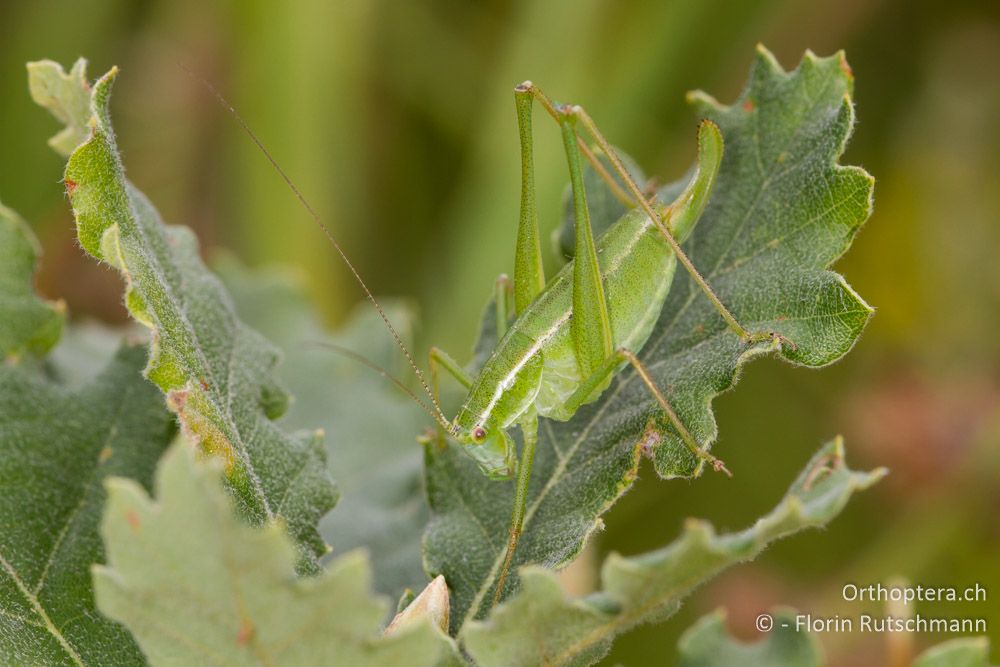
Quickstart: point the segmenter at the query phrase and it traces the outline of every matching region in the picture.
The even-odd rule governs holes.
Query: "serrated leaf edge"
[[[711,523],[698,519],[686,520],[680,537],[661,549],[634,557],[625,557],[615,552],[608,555],[601,567],[602,590],[585,598],[572,598],[564,594],[553,572],[539,565],[521,567],[522,590],[493,609],[483,621],[472,620],[463,625],[459,639],[471,632],[488,631],[495,615],[503,615],[514,600],[541,586],[558,589],[565,603],[606,620],[556,656],[549,658],[549,664],[560,665],[591,648],[612,640],[620,633],[640,623],[655,608],[669,604],[671,597],[682,597],[701,582],[733,564],[751,560],[772,542],[805,529],[822,526],[836,516],[856,492],[867,489],[889,473],[882,467],[864,473],[845,468],[843,439],[839,436],[818,450],[774,510],[743,531],[719,535]],[[617,572],[640,573],[646,563],[696,548],[722,556],[732,556],[727,562],[709,572],[695,573],[692,579],[681,581],[672,591],[639,607],[629,607],[608,590],[608,583]],[[816,511],[810,511],[810,503],[803,503],[800,492],[808,492],[812,484],[820,482],[820,472],[830,463],[847,472],[847,477],[834,488],[835,493],[821,496]]]

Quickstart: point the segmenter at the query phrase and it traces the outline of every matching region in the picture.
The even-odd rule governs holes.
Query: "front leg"
[[[440,373],[442,369],[446,371],[467,389],[472,387],[472,379],[448,353],[438,347],[431,347],[429,354],[429,365],[432,396],[436,404],[440,404]],[[438,446],[443,448],[445,439],[445,430],[443,424],[437,423],[436,432]]]
[[[514,500],[505,557],[494,592],[493,601],[494,606],[498,603],[503,592],[506,579],[514,557],[522,528],[528,496],[528,490],[535,451],[538,439],[538,417],[533,409],[521,419],[520,423],[524,444],[518,468]]]

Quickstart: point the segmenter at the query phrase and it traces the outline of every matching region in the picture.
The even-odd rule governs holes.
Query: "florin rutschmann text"
[[[859,603],[874,603],[875,607],[885,607],[885,613],[860,613],[855,615],[800,613],[787,619],[779,619],[779,625],[800,632],[823,633],[892,633],[896,632],[917,633],[942,633],[985,634],[987,630],[987,619],[971,614],[941,614],[932,616],[916,612],[911,606],[918,603],[955,603],[976,605],[987,601],[987,590],[978,583],[968,586],[884,585],[880,583],[866,584],[846,583],[841,590],[844,602]],[[767,633],[775,626],[775,617],[764,612],[757,617],[757,629]]]
[[[917,614],[911,617],[902,616],[861,614],[856,618],[845,617],[840,615],[820,617],[809,614],[797,614],[794,619],[794,629],[799,632],[819,632],[848,633],[856,631],[867,633],[887,633],[896,632],[919,633],[937,632],[950,633],[983,634],[987,632],[986,620],[982,618],[952,617],[927,617]]]

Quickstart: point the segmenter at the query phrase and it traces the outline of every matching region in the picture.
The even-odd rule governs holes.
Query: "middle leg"
[[[493,605],[498,603],[502,594],[507,576],[513,561],[519,539],[522,529],[534,456],[538,438],[538,416],[533,412],[520,422],[524,444],[520,461],[519,461],[514,501],[505,557],[494,592]]]

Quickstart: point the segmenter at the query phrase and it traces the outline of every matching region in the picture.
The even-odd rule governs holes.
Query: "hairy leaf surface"
[[[126,630],[96,612],[89,568],[105,556],[97,528],[105,497],[102,481],[107,475],[128,476],[149,487],[156,461],[176,432],[174,418],[165,408],[160,392],[140,375],[147,353],[144,346],[123,345],[100,374],[71,387],[53,381],[39,364],[12,359],[0,365],[0,633],[0,665],[72,665],[143,664],[142,655]],[[0,252],[18,252],[14,261],[0,263],[4,276],[0,286],[0,321],[25,335],[22,340],[41,341],[36,332],[44,331],[45,348],[57,339],[62,316],[30,294],[31,275],[36,256],[31,232],[12,214],[4,210],[0,218]]]
[[[640,356],[684,423],[699,441],[709,446],[718,434],[711,408],[713,397],[734,386],[741,366],[752,357],[776,351],[789,362],[814,367],[831,363],[849,351],[872,313],[871,308],[828,266],[844,253],[871,209],[872,178],[860,168],[836,165],[853,127],[852,76],[842,54],[820,59],[808,52],[797,69],[786,74],[764,48],[760,49],[743,92],[733,106],[724,107],[699,92],[690,96],[699,116],[710,118],[720,126],[725,142],[724,158],[709,205],[685,248],[698,268],[741,322],[754,332],[779,332],[793,341],[796,348],[762,343],[748,347],[733,333],[680,267],[659,320]],[[644,384],[629,369],[620,372],[602,398],[565,423],[542,420],[524,528],[514,563],[558,567],[575,558],[609,506],[633,483],[641,455],[651,456],[660,475],[666,478],[700,474],[696,461],[666,421]],[[425,557],[431,574],[444,573],[454,593],[453,631],[484,613],[502,562],[514,485],[488,481],[458,448],[450,445],[445,451],[426,450],[428,490],[434,515],[425,537]],[[495,343],[488,317],[475,359],[482,360]],[[617,206],[605,197],[594,221],[599,228],[607,225]],[[676,184],[661,191],[666,202],[679,190]],[[507,594],[517,586],[517,577],[509,577]]]
[[[221,489],[217,467],[197,462],[189,446],[172,447],[161,463],[156,474],[156,501],[130,479],[108,480],[108,501],[101,529],[108,552],[108,565],[95,569],[95,591],[100,610],[130,628],[152,665],[274,665],[431,666],[440,664],[452,655],[452,643],[428,622],[417,623],[390,637],[380,636],[389,601],[371,596],[371,571],[362,552],[353,552],[335,559],[321,575],[308,578],[295,577],[296,548],[279,520],[255,529],[236,519],[230,499]]]
[[[414,437],[427,422],[427,417],[387,380],[366,366],[329,348],[330,343],[359,354],[405,378],[408,368],[399,368],[400,355],[385,327],[368,303],[360,304],[356,313],[333,335],[325,329],[305,297],[302,281],[293,273],[276,269],[250,271],[228,256],[213,264],[232,295],[240,317],[281,348],[283,360],[276,373],[294,398],[284,422],[290,426],[319,426],[325,430],[330,474],[337,480],[341,496],[337,506],[320,521],[321,534],[337,553],[360,547],[368,548],[372,563],[376,590],[396,598],[407,588],[419,590],[428,582],[421,563],[420,538],[429,516],[422,482],[420,449]],[[412,316],[404,307],[385,302],[381,303],[399,333],[406,338]]]
[[[728,566],[755,558],[771,542],[810,527],[824,526],[840,512],[854,493],[872,485],[885,474],[884,468],[869,472],[854,472],[845,465],[842,442],[837,440],[822,447],[798,477],[777,507],[745,531],[720,535],[705,521],[689,520],[681,537],[663,549],[634,557],[610,554],[601,569],[602,590],[583,599],[567,598],[553,573],[547,569],[532,565],[521,570],[522,589],[491,612],[484,621],[470,621],[464,632],[465,647],[481,667],[547,664],[551,666],[592,664],[606,654],[615,636],[639,624],[661,621],[674,614],[690,591]]]
[[[327,550],[315,526],[336,501],[336,492],[327,472],[321,437],[316,431],[287,433],[272,422],[284,413],[289,398],[272,377],[279,352],[259,334],[240,321],[222,284],[202,263],[193,234],[186,227],[164,226],[152,204],[126,179],[110,121],[108,104],[117,69],[113,69],[93,85],[87,118],[71,117],[69,126],[91,127],[88,139],[70,154],[64,179],[76,219],[79,242],[88,253],[120,270],[126,284],[125,302],[132,316],[153,331],[153,341],[145,375],[162,389],[187,434],[205,450],[225,460],[227,478],[242,514],[255,525],[283,516],[301,548],[303,569],[316,570],[316,558]],[[62,85],[67,78],[59,65],[46,61],[29,65],[32,91],[47,90],[53,95],[35,99],[65,121],[66,114],[79,113],[76,88]],[[69,78],[77,85],[86,85],[83,76]]]

